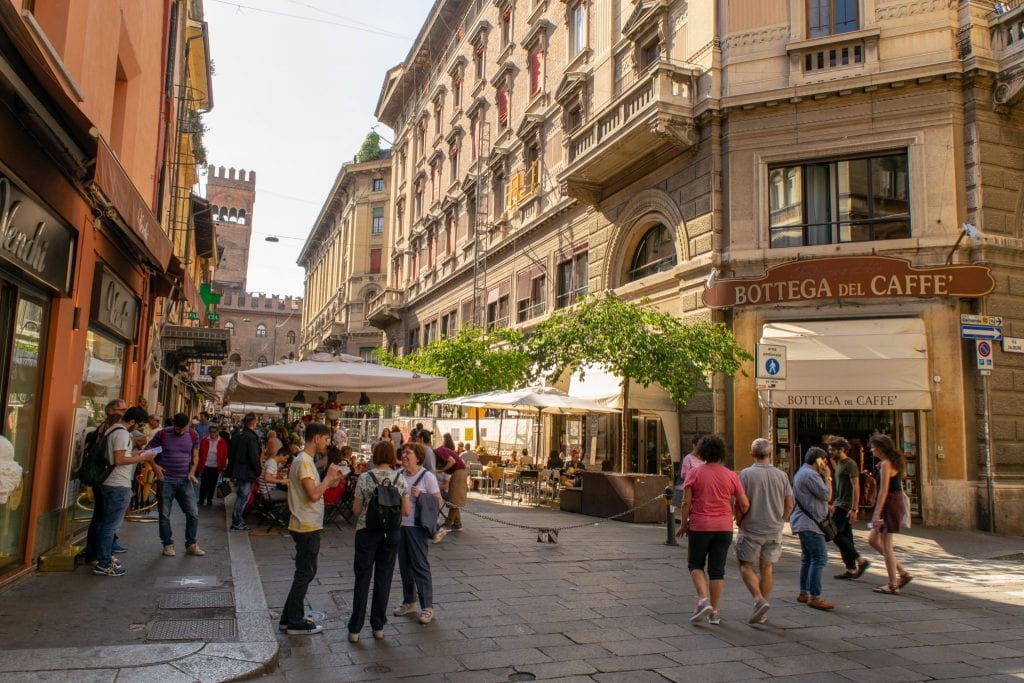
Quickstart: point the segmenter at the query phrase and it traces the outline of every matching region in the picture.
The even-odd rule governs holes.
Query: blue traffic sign
[[[781,368],[781,365],[777,358],[769,358],[765,364],[765,370],[769,376],[777,376]]]
[[[967,339],[984,339],[998,341],[1002,339],[1002,328],[1000,327],[985,325],[961,324],[961,337]]]

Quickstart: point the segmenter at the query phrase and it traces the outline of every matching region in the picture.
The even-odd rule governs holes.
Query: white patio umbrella
[[[279,364],[237,372],[230,380],[222,396],[222,402],[253,402],[266,403],[289,402],[308,403],[327,400],[327,393],[336,393],[338,404],[406,404],[414,393],[447,394],[447,378],[420,374],[367,362],[358,357],[346,355],[316,354],[307,360]]]
[[[581,415],[591,413],[618,413],[620,409],[585,399],[571,396],[554,387],[535,386],[505,391],[494,391],[434,401],[435,404],[503,410],[512,410],[535,413],[538,424],[542,413],[569,415]],[[539,432],[538,428],[534,454],[539,458],[540,454]]]

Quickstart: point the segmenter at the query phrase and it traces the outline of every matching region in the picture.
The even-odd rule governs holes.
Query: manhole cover
[[[169,593],[161,595],[158,605],[160,609],[218,608],[234,606],[233,594],[227,592],[185,592]]]
[[[236,623],[234,619],[205,619],[201,620],[169,620],[155,621],[151,623],[147,639],[152,640],[230,640],[236,638]]]
[[[529,672],[516,672],[509,675],[508,679],[510,682],[515,681],[531,681],[536,680],[536,675]]]
[[[374,674],[386,674],[391,672],[391,668],[385,665],[375,664],[377,665],[371,665],[364,667],[364,672]]]

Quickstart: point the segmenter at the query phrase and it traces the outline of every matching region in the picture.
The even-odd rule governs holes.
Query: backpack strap
[[[426,471],[425,467],[416,478],[410,485],[410,488],[418,485],[419,481],[422,479],[426,472]]]
[[[380,486],[380,483],[374,475],[372,471],[368,471],[367,473],[376,486]]]

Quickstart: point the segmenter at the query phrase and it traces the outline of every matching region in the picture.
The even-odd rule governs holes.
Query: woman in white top
[[[259,491],[275,502],[287,500],[287,491],[279,490],[276,485],[288,486],[288,477],[280,472],[280,467],[286,463],[290,454],[289,449],[283,445],[273,457],[267,457],[264,463],[263,470],[258,480]]]
[[[437,499],[438,509],[443,504],[438,482],[434,474],[422,467],[426,452],[421,444],[411,443],[402,447],[401,459],[407,484],[410,488],[411,514],[403,516],[398,551],[398,559],[403,591],[403,603],[392,613],[396,616],[413,615],[417,613],[416,598],[418,593],[420,609],[418,620],[424,625],[432,621],[432,579],[428,555],[428,542],[431,537],[427,530],[415,522],[416,499],[421,495],[432,495]]]

